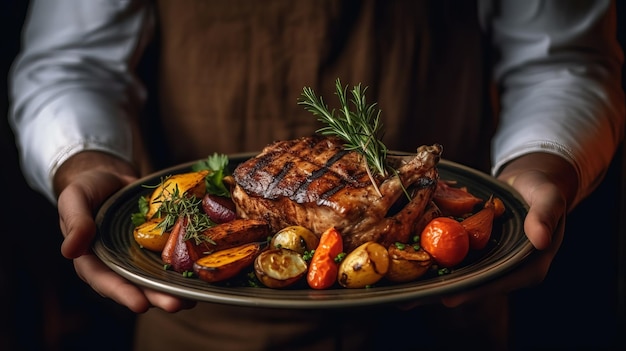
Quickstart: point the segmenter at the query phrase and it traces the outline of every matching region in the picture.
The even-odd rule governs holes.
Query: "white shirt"
[[[576,168],[579,180],[578,201],[590,193],[601,180],[624,133],[626,115],[621,84],[622,52],[616,40],[614,4],[609,0],[576,1],[505,0],[499,1],[480,1],[478,15],[485,30],[491,31],[495,48],[500,52],[500,59],[494,67],[494,76],[502,89],[498,131],[493,140],[492,171],[494,175],[510,160],[530,152],[548,152],[562,156]],[[154,26],[149,1],[133,0],[34,0],[31,5],[23,36],[23,49],[13,65],[9,84],[12,102],[9,119],[15,134],[24,173],[29,184],[56,203],[52,185],[53,174],[63,162],[76,153],[87,150],[105,151],[131,161],[133,144],[130,124],[145,99],[145,90],[133,71]]]

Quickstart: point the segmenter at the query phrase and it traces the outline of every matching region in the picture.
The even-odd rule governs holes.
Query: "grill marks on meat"
[[[286,197],[298,203],[305,203],[312,202],[321,205],[338,192],[345,188],[362,188],[371,185],[364,167],[355,167],[364,161],[359,153],[344,150],[339,140],[330,138],[312,137],[277,142],[265,148],[260,155],[239,166],[235,172],[236,181],[249,195],[272,199]]]
[[[398,173],[383,179],[379,177],[376,181],[383,196],[379,196],[367,175],[365,160],[358,152],[344,150],[342,141],[334,137],[313,136],[293,140],[279,141],[269,145],[257,156],[239,165],[235,170],[232,177],[225,180],[230,186],[239,217],[265,219],[275,231],[289,225],[303,225],[319,235],[330,226],[336,227],[344,237],[344,245],[348,251],[366,241],[373,240],[387,245],[397,241],[407,242],[432,198],[438,177],[436,166],[441,154],[441,146],[437,145],[420,147],[416,156],[393,159]],[[390,209],[405,193],[408,189],[412,194],[411,200],[396,214],[387,216]]]

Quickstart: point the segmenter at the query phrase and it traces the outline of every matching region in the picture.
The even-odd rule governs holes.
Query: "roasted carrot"
[[[338,264],[335,259],[343,250],[343,244],[341,234],[332,226],[321,235],[319,244],[312,256],[307,277],[307,281],[310,287],[314,289],[325,289],[331,287],[337,282]]]
[[[180,255],[177,252],[177,248],[179,247],[179,243],[182,239],[181,232],[183,231],[184,219],[183,217],[179,217],[172,228],[170,235],[161,253],[161,257],[164,264],[173,266],[176,260],[178,260]]]
[[[201,257],[209,250],[208,243],[204,242],[197,245],[193,239],[187,240],[185,237],[188,230],[189,217],[182,216],[177,219],[163,250],[161,256],[163,263],[170,266],[175,271],[181,273],[188,271],[192,271],[194,262]]]

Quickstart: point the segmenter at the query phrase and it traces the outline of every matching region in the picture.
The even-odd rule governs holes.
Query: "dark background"
[[[60,255],[61,235],[55,208],[40,195],[30,190],[22,178],[12,133],[7,124],[7,100],[6,83],[0,87],[0,133],[2,164],[0,171],[3,204],[0,220],[0,350],[129,350],[134,317],[127,309],[97,295],[75,275],[72,264]],[[568,231],[564,242],[547,278],[540,286],[515,293],[512,304],[515,348],[522,350],[543,348],[556,349],[626,349],[626,185],[626,157],[622,146],[601,186],[567,218]],[[0,0],[0,26],[2,35],[0,51],[0,80],[5,82],[10,65],[19,47],[19,34],[28,1]],[[620,38],[624,44],[624,5],[618,0]]]

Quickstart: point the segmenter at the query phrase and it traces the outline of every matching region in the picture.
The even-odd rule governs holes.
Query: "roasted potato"
[[[270,288],[284,288],[292,285],[304,277],[308,271],[308,266],[301,254],[292,250],[284,248],[277,248],[264,251],[257,256],[254,263],[254,268],[255,274],[261,283]]]
[[[432,258],[426,251],[420,248],[417,251],[412,245],[406,245],[399,247],[396,245],[391,245],[388,249],[390,261],[389,269],[385,275],[386,279],[392,282],[409,282],[417,279],[426,273],[432,265]]]
[[[298,252],[299,254],[303,254],[307,251],[315,249],[319,243],[319,239],[313,232],[306,228],[301,226],[288,226],[278,231],[272,238],[270,242],[270,248],[286,248]]]
[[[362,288],[377,282],[386,274],[389,268],[389,256],[386,248],[378,243],[371,241],[361,245],[351,252],[347,254],[339,266],[338,277],[338,281],[341,286],[348,288]]]
[[[171,198],[174,193],[177,192],[181,195],[184,194],[192,195],[200,199],[203,197],[206,192],[205,178],[209,172],[208,170],[203,170],[201,171],[178,174],[173,175],[165,179],[152,193],[149,199],[149,207],[145,218],[150,219],[157,213],[163,202]]]
[[[210,283],[220,282],[231,278],[237,275],[244,269],[252,265],[255,259],[262,251],[266,244],[258,242],[254,242],[214,252],[197,260],[193,264],[193,271],[199,278]]]
[[[143,248],[157,252],[161,252],[165,246],[170,234],[169,232],[164,232],[158,225],[162,222],[163,218],[154,218],[134,228],[133,232],[133,236],[136,242]]]

